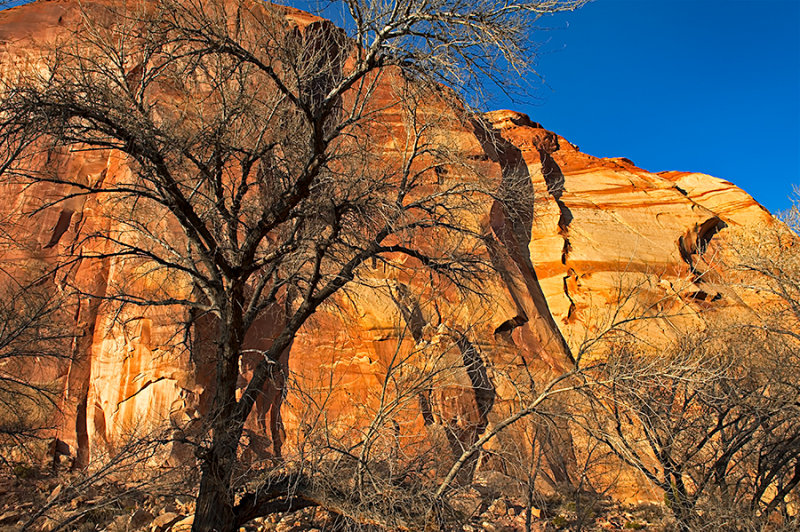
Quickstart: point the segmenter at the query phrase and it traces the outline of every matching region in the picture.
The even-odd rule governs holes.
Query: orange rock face
[[[527,116],[508,111],[487,114],[503,136],[520,148],[531,171],[536,200],[530,255],[555,321],[574,347],[590,318],[614,302],[621,278],[651,278],[655,297],[669,292],[668,284],[682,292],[700,291],[707,280],[697,273],[702,253],[714,238],[725,240],[727,226],[747,227],[773,223],[773,216],[751,197],[731,183],[711,176],[673,172],[655,174],[642,170],[625,158],[601,159],[581,153],[567,141],[531,122]]]
[[[496,270],[484,280],[480,294],[433,293],[427,275],[413,264],[389,269],[379,264],[367,269],[330,307],[318,312],[299,334],[285,361],[289,371],[288,395],[282,405],[280,391],[272,390],[257,407],[248,433],[252,446],[275,452],[278,439],[295,449],[326,431],[327,437],[354,438],[380,424],[382,452],[412,452],[436,438],[456,453],[520,406],[521,397],[572,367],[584,341],[618,304],[621,288],[638,283],[637,304],[647,305],[677,292],[687,295],[687,308],[730,304],[710,273],[709,248],[723,248],[728,227],[773,223],[769,213],[733,184],[703,174],[649,173],[625,159],[600,159],[581,153],[570,143],[519,113],[498,110],[470,122],[453,119],[445,135],[474,170],[451,178],[475,179],[476,172],[509,199],[504,203],[485,200],[473,223],[484,233],[485,253]],[[63,395],[63,411],[58,421],[58,436],[86,457],[112,449],[131,434],[166,425],[178,429],[188,426],[208,409],[208,385],[213,367],[201,355],[214,341],[197,326],[187,333],[188,311],[177,307],[114,307],[94,297],[79,296],[70,308],[77,334],[69,360],[53,370]],[[52,267],[68,257],[87,257],[96,241],[84,239],[87,234],[120,230],[111,204],[94,198],[51,203],[69,192],[45,185],[27,187],[5,182],[0,185],[0,218],[11,225],[15,244],[2,251],[8,274]],[[36,47],[77,17],[73,2],[39,2],[0,13],[0,54],[3,64],[37,64]],[[102,295],[107,288],[129,282],[157,286],[169,281],[122,260],[80,258],[47,279],[54,294],[68,285],[81,287],[82,294]],[[50,154],[60,172],[84,180],[121,180],[130,169],[112,153]],[[555,430],[547,459],[555,478],[569,476],[569,460],[568,436]],[[267,313],[247,338],[251,349],[269,343],[281,322],[280,312]],[[286,16],[300,26],[318,20],[290,10]],[[387,109],[384,122],[399,130],[404,128],[401,118]],[[389,161],[398,157],[398,146],[376,146]],[[456,116],[435,104],[425,112]],[[178,285],[172,289],[187,295],[191,287]],[[243,376],[253,369],[243,361]],[[393,423],[375,424],[389,415]]]

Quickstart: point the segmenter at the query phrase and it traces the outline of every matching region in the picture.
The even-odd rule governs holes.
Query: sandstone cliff
[[[496,270],[483,284],[483,293],[462,299],[453,294],[431,293],[426,275],[412,264],[405,269],[373,265],[333,306],[318,313],[301,332],[284,361],[290,375],[287,396],[272,388],[258,405],[248,433],[253,454],[278,453],[282,442],[299,447],[321,427],[342,439],[365,430],[380,409],[381,392],[400,358],[413,375],[435,358],[448,371],[410,394],[405,403],[415,403],[396,430],[411,447],[425,438],[439,439],[456,454],[512,411],[522,395],[572,367],[585,339],[590,338],[619,304],[620,293],[637,286],[628,308],[668,305],[682,308],[680,320],[692,321],[691,313],[746,305],[715,266],[732,228],[774,223],[771,215],[742,190],[723,180],[701,174],[649,173],[623,158],[603,159],[584,154],[569,142],[519,113],[500,110],[466,120],[433,101],[423,111],[448,116],[446,138],[470,164],[471,172],[462,174],[451,164],[449,179],[482,179],[510,198],[505,204],[486,200],[475,221],[485,235],[486,253]],[[44,280],[55,294],[78,288],[70,308],[77,334],[68,361],[50,369],[64,397],[56,434],[83,458],[114,447],[131,434],[166,425],[182,432],[207,409],[212,367],[203,354],[213,342],[202,320],[179,307],[113,307],[100,299],[110,289],[133,281],[145,290],[172,282],[119,259],[92,260],[93,233],[121,231],[113,204],[94,197],[58,201],[70,191],[44,184],[31,187],[3,181],[0,185],[0,219],[9,225],[14,244],[2,252],[6,282],[27,272],[61,266]],[[76,1],[38,2],[0,12],[0,55],[6,77],[15,67],[36,68],[42,47],[78,20]],[[123,181],[130,167],[112,152],[42,154],[57,171],[86,182]],[[555,481],[569,481],[569,450],[569,433],[555,429],[545,452]],[[279,308],[265,314],[246,343],[251,350],[269,343],[282,319]],[[282,11],[290,26],[302,29],[319,20],[289,9]],[[383,118],[389,129],[404,130],[402,117],[388,109]],[[389,163],[401,157],[400,148],[375,142]],[[653,323],[653,335],[669,335],[664,320]],[[190,286],[172,286],[176,293],[190,294]],[[391,91],[389,80],[376,91]],[[163,222],[165,235],[175,229]]]

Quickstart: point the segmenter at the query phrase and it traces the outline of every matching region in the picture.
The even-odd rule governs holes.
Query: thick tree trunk
[[[224,435],[218,439],[215,434],[214,442],[202,466],[202,473],[192,532],[226,532],[238,530],[234,510],[234,500],[231,488],[231,480],[235,464],[238,437],[233,441],[234,435]],[[229,441],[219,441],[225,439]]]
[[[238,445],[242,433],[244,420],[237,415],[236,387],[239,374],[239,361],[243,339],[245,334],[243,319],[244,299],[242,285],[235,285],[225,296],[226,306],[220,321],[216,371],[216,389],[212,408],[208,418],[212,429],[212,442],[201,457],[201,478],[192,532],[231,532],[237,530],[234,508],[234,495],[231,483],[236,465]]]
[[[246,332],[243,313],[245,307],[243,283],[230,289],[225,295],[225,308],[220,324],[218,337],[216,390],[213,405],[207,417],[212,429],[212,444],[201,457],[201,479],[192,532],[221,532],[236,531],[241,522],[235,508],[234,489],[231,483],[237,464],[237,453],[245,422],[266,381],[274,378],[272,373],[280,362],[279,356],[291,345],[295,333],[299,326],[316,308],[310,306],[295,316],[295,322],[287,325],[258,364],[250,381],[241,398],[237,402],[237,386],[242,345]],[[299,498],[292,497],[277,506],[303,504],[317,504],[312,501],[301,502]]]

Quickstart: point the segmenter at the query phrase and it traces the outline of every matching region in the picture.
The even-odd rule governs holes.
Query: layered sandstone
[[[614,310],[627,286],[639,287],[629,305],[646,307],[663,301],[696,312],[746,304],[724,290],[724,274],[714,271],[709,249],[723,253],[729,228],[773,223],[772,216],[745,193],[728,182],[700,174],[645,172],[626,159],[603,159],[584,154],[566,140],[519,113],[501,110],[467,120],[433,102],[423,111],[450,117],[445,136],[471,164],[472,173],[451,174],[449,179],[483,179],[510,199],[505,205],[487,200],[473,221],[485,234],[486,254],[495,268],[478,293],[464,298],[454,293],[432,293],[427,275],[414,265],[388,269],[379,265],[361,272],[359,281],[331,307],[318,313],[300,333],[285,361],[291,376],[288,396],[282,405],[280,392],[272,389],[257,407],[248,434],[253,452],[279,451],[281,416],[289,445],[300,445],[322,425],[342,439],[363,432],[381,409],[380,398],[400,358],[407,361],[408,374],[419,375],[433,358],[448,372],[410,392],[395,430],[415,446],[429,436],[441,439],[455,453],[519,406],[520,397],[573,366],[585,339],[591,337]],[[58,202],[67,191],[45,185],[31,187],[5,182],[0,185],[0,217],[13,228],[14,244],[2,252],[8,274],[61,266],[66,258],[80,257],[44,279],[54,294],[79,286],[79,296],[70,307],[77,333],[69,359],[52,370],[65,398],[57,436],[85,457],[112,449],[131,434],[166,425],[182,431],[207,411],[214,364],[203,358],[213,341],[206,326],[180,307],[115,307],[99,299],[110,289],[132,281],[148,289],[168,282],[155,274],[139,276],[136,267],[122,259],[91,260],[91,233],[119,231],[112,204],[93,198]],[[0,52],[7,76],[13,64],[34,66],[43,59],[37,50],[77,19],[76,2],[40,2],[0,12]],[[124,180],[129,167],[111,152],[50,154],[58,171],[81,180]],[[280,312],[266,313],[247,340],[249,349],[267,346],[280,326]],[[546,452],[555,481],[569,477],[569,452]],[[286,9],[288,23],[301,28],[320,20]],[[568,434],[556,430],[550,437],[550,449],[569,449]],[[383,116],[390,129],[405,130],[402,117],[388,109]],[[400,157],[398,146],[376,145],[389,164]],[[178,285],[170,289],[188,296],[192,288]],[[656,322],[654,334],[666,334]],[[177,230],[165,222],[164,233]],[[387,82],[376,92],[391,90]]]
[[[652,298],[678,293],[706,298],[700,294],[712,276],[702,271],[701,263],[716,252],[709,249],[710,243],[730,238],[726,227],[756,227],[775,222],[770,213],[750,196],[730,182],[704,174],[673,172],[654,174],[641,169],[625,158],[598,158],[582,153],[566,140],[534,123],[525,115],[509,111],[498,111],[488,115],[503,136],[521,148],[531,173],[536,195],[536,210],[530,254],[555,319],[574,349],[584,333],[584,327],[615,304],[619,290],[634,282],[646,280]]]

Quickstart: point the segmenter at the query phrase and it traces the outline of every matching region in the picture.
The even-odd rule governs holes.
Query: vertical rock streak
[[[506,201],[497,201],[491,206],[490,220],[493,237],[515,265],[516,275],[509,269],[511,265],[499,264],[503,260],[496,256],[491,257],[504,278],[508,289],[519,308],[518,317],[511,322],[501,324],[499,329],[506,330],[516,323],[523,325],[523,336],[531,340],[529,347],[533,349],[558,372],[565,372],[574,365],[572,354],[551,313],[530,256],[529,246],[532,236],[535,197],[529,171],[520,149],[505,139],[492,126],[482,122],[476,122],[474,128],[476,135],[488,157],[500,165],[502,174],[501,190],[498,195]],[[559,172],[556,165],[549,170],[554,190],[560,190],[557,180]],[[520,293],[521,286],[516,282],[509,282],[511,277],[521,277],[525,293]],[[569,216],[564,214],[565,228],[568,224]],[[532,304],[532,308],[526,309],[526,300]],[[499,250],[498,246],[490,246],[490,250]],[[564,187],[562,174],[560,187]]]

